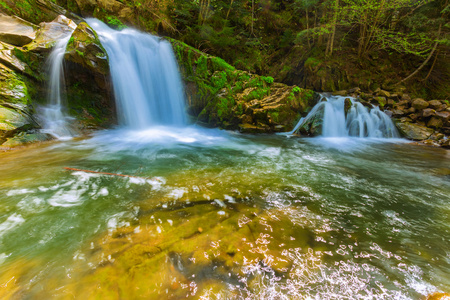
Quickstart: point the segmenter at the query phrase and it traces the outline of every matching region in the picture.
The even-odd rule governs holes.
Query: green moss
[[[293,86],[292,92],[297,93],[299,93],[302,89],[297,86],[295,86],[294,88]]]
[[[266,76],[263,76],[260,78],[268,84],[272,84],[274,82],[274,78],[270,76],[264,77]]]
[[[106,23],[110,26],[114,28],[119,29],[119,30],[128,27],[122,23],[117,17],[113,16],[106,16]]]

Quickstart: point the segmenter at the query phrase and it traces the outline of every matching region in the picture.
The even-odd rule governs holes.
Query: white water
[[[108,54],[120,126],[121,125],[134,129],[143,129],[157,125],[184,126],[186,122],[184,93],[181,79],[173,52],[170,43],[154,36],[130,29],[119,31],[113,30],[99,20],[93,19],[87,19],[88,23],[98,34],[100,39]]]
[[[349,97],[335,96],[325,97],[326,101],[322,101],[317,104],[305,118],[302,118],[291,133],[295,133],[299,128],[318,113],[323,111],[322,137],[349,137],[372,138],[399,138],[399,135],[393,123],[389,117],[376,106],[370,109],[353,99],[351,108],[348,111],[346,116],[345,111],[345,99]]]
[[[48,133],[59,139],[65,139],[73,137],[76,133],[76,130],[70,126],[72,118],[68,116],[65,110],[66,99],[62,94],[65,88],[64,81],[64,73],[63,62],[66,49],[68,43],[71,35],[70,34],[59,40],[53,49],[49,57],[48,61],[50,72],[50,76],[48,98],[48,104],[39,108],[39,114],[42,121],[42,132]]]

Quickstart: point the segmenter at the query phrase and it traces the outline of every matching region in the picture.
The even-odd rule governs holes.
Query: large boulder
[[[78,64],[96,73],[99,73],[104,75],[109,74],[109,68],[107,52],[103,47],[97,35],[91,27],[86,22],[81,22],[72,34],[66,49],[65,59]]]
[[[71,34],[75,30],[77,26],[74,21],[68,18],[63,15],[59,15],[58,17],[51,22],[43,22],[39,24],[40,28],[37,32],[36,37],[33,41],[25,46],[26,49],[33,51],[47,51],[53,47],[56,43],[60,39]]]
[[[189,113],[201,123],[211,127],[219,127],[232,130],[239,130],[250,133],[265,133],[291,130],[296,123],[317,101],[317,96],[313,91],[274,82],[274,78],[261,76],[238,70],[221,59],[213,56],[208,55],[178,41],[171,40],[177,58],[180,65],[188,96]]]
[[[12,70],[5,66],[0,63],[0,103],[16,104],[24,106],[30,104],[31,100],[28,93],[28,88],[26,84],[20,76]]]
[[[4,142],[8,138],[13,136],[17,133],[33,128],[36,124],[27,114],[22,111],[1,105],[0,106],[0,144]]]
[[[18,17],[14,16],[10,16],[0,13],[0,41],[13,45],[18,46],[22,46],[31,42],[35,38],[36,34],[37,26],[34,25]]]
[[[397,122],[396,126],[402,135],[407,138],[413,140],[424,140],[429,138],[434,132],[434,130],[430,128],[417,124],[406,122]]]

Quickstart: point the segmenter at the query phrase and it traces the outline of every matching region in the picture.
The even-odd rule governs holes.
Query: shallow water
[[[8,299],[88,298],[117,299],[123,298],[170,299],[183,297],[210,299],[417,299],[434,292],[450,290],[450,205],[450,163],[448,150],[411,145],[403,141],[349,138],[304,139],[281,136],[248,136],[230,132],[192,127],[182,128],[157,127],[144,131],[113,130],[101,132],[90,138],[60,142],[0,154],[0,287],[0,297]],[[125,177],[79,171],[66,171],[64,167],[137,176]]]

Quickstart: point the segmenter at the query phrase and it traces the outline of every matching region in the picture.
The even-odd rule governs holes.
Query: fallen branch
[[[88,173],[92,173],[105,175],[114,176],[127,177],[132,178],[147,179],[145,180],[151,179],[149,180],[154,180],[161,181],[157,178],[151,178],[141,177],[137,176],[120,174],[114,173],[103,172],[97,171],[88,170],[73,168],[67,167],[63,167],[63,169],[71,171],[79,171]]]

